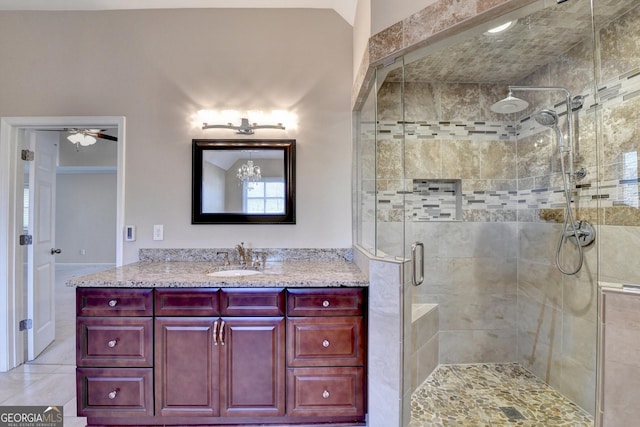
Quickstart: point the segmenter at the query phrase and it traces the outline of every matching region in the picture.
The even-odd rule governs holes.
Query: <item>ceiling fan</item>
[[[59,129],[38,129],[40,130],[64,132],[68,133],[67,140],[76,145],[78,151],[80,146],[89,146],[95,144],[99,138],[100,139],[111,141],[118,141],[117,137],[103,133],[107,129],[83,128],[63,128]]]
[[[97,139],[102,139],[112,141],[118,141],[117,137],[105,134],[104,131],[105,130],[97,129],[64,128],[63,130],[69,133],[68,140],[72,142],[80,145],[85,146],[91,145],[95,143]]]

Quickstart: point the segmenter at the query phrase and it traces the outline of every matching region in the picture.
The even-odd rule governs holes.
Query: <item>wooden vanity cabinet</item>
[[[312,424],[365,423],[365,344],[364,289],[202,288],[113,289],[101,288],[78,288],[77,293],[77,371],[78,415],[88,417],[88,427],[128,425],[158,426],[197,425],[201,426],[285,424]]]
[[[77,407],[79,416],[94,417],[110,416],[133,417],[153,415],[153,317],[152,289],[78,289],[76,296],[76,363]]]
[[[289,290],[287,306],[288,315],[287,328],[287,402],[288,414],[294,417],[352,417],[356,419],[365,416],[365,329],[363,304],[364,300],[364,289],[324,289],[301,289]]]
[[[209,289],[156,289],[156,315],[166,313],[173,316],[156,316],[155,321],[156,414],[164,416],[197,416],[248,417],[284,415],[285,389],[284,354],[285,347],[284,312],[284,289],[240,289],[213,291]],[[179,304],[185,304],[185,310],[180,311]]]

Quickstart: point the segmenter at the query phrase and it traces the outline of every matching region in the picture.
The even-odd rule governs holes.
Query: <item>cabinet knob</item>
[[[322,345],[322,346],[326,348],[329,347],[330,344],[329,340],[325,340],[327,339],[323,340]]]
[[[116,398],[118,392],[116,391],[118,390],[114,390],[109,393],[108,394],[108,398],[112,400]]]
[[[323,307],[326,308],[330,306],[330,302],[328,300],[324,300],[322,304]]]
[[[108,302],[108,305],[111,307],[115,307],[118,303],[118,301],[114,299]]]
[[[108,341],[107,345],[111,348],[115,347],[117,343],[117,339],[112,340]]]
[[[326,390],[324,390],[322,394],[322,396],[325,400],[326,399],[330,397],[330,393]]]

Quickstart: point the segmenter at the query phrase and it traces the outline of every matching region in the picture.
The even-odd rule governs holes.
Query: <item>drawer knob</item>
[[[326,348],[329,347],[330,343],[328,340],[323,340],[322,345],[322,346]]]
[[[113,299],[109,301],[108,304],[111,307],[115,307],[118,303],[118,301],[114,299]]]
[[[326,308],[330,306],[330,302],[328,300],[324,300],[322,304],[323,307]]]
[[[325,399],[329,398],[330,394],[327,390],[324,390],[322,394],[322,397]]]
[[[117,344],[117,339],[112,340],[108,341],[107,346],[108,344],[108,347],[112,348],[116,346]]]
[[[115,390],[111,391],[108,395],[108,398],[112,400],[116,398],[117,394],[117,390]]]

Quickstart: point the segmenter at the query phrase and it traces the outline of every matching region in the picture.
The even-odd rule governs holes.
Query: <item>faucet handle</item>
[[[228,252],[224,251],[222,252],[217,252],[216,255],[220,255],[222,254],[224,255],[224,259],[223,262],[225,266],[231,265],[230,264],[229,256]]]
[[[255,252],[255,256],[253,260],[253,266],[257,267],[261,266],[264,267],[266,263],[267,253],[265,252]]]

